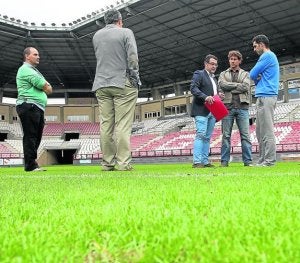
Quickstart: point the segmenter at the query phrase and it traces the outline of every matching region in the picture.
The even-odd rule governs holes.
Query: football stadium
[[[0,13],[0,187],[0,242],[0,262],[300,262],[300,180],[300,31],[299,0],[232,1],[218,0],[121,0],[65,23],[37,23]],[[270,38],[270,48],[277,56],[280,67],[280,85],[275,113],[276,165],[268,167],[254,166],[245,167],[242,158],[242,147],[238,126],[234,125],[231,138],[230,163],[229,167],[221,167],[222,121],[217,122],[213,131],[209,152],[214,168],[196,169],[192,168],[196,127],[191,111],[193,97],[190,88],[194,70],[203,69],[203,60],[208,53],[218,57],[216,76],[228,68],[228,50],[238,50],[243,54],[242,69],[250,71],[259,59],[252,46],[252,37],[264,33]],[[113,8],[119,10],[123,17],[124,27],[130,28],[135,36],[138,50],[141,85],[139,90],[130,139],[134,170],[128,171],[101,171],[102,158],[98,102],[92,89],[96,67],[96,60],[92,40],[95,33],[105,26],[104,13]],[[47,171],[24,172],[23,131],[16,108],[17,89],[16,74],[23,62],[22,55],[26,47],[38,48],[41,57],[38,69],[54,88],[45,110],[45,124],[37,160]],[[249,130],[254,164],[258,161],[259,146],[256,134],[256,107],[255,86],[252,86],[249,113]]]

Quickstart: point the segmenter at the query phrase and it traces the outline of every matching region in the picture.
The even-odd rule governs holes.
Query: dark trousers
[[[33,170],[38,167],[38,163],[36,162],[37,156],[37,151],[41,141],[42,137],[43,130],[45,122],[44,121],[44,111],[39,108],[35,105],[31,103],[24,103],[17,106],[16,109],[17,112],[21,121],[23,132],[23,141],[24,161],[24,165],[25,171],[29,171]]]

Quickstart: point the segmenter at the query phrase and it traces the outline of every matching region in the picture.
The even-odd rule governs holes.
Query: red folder
[[[214,98],[214,102],[211,104],[210,104],[206,102],[205,101],[205,105],[207,108],[212,114],[215,117],[216,121],[220,121],[221,120],[228,115],[229,112],[228,111],[226,107],[218,95],[214,95],[213,98]]]

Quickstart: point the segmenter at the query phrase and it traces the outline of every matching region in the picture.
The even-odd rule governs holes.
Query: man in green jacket
[[[36,161],[37,157],[37,151],[41,141],[44,125],[44,113],[47,102],[47,95],[52,94],[52,87],[35,67],[39,64],[39,52],[34,47],[26,47],[23,53],[24,63],[18,70],[16,78],[18,93],[18,97],[16,103],[16,110],[20,119],[23,131],[24,170],[27,171],[45,171],[45,169],[41,168]]]

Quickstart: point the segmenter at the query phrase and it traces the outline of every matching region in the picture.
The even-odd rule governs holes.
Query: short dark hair
[[[116,9],[111,9],[109,10],[104,14],[104,18],[105,24],[113,24],[117,22],[118,20],[122,20],[122,16],[120,12]]]
[[[255,42],[259,44],[259,43],[263,43],[268,49],[269,47],[269,40],[267,36],[265,35],[259,35],[255,36],[252,40],[252,43]]]
[[[218,59],[215,55],[209,54],[207,55],[206,56],[204,60],[204,62],[209,63],[209,62],[211,58],[217,60],[218,62]]]

